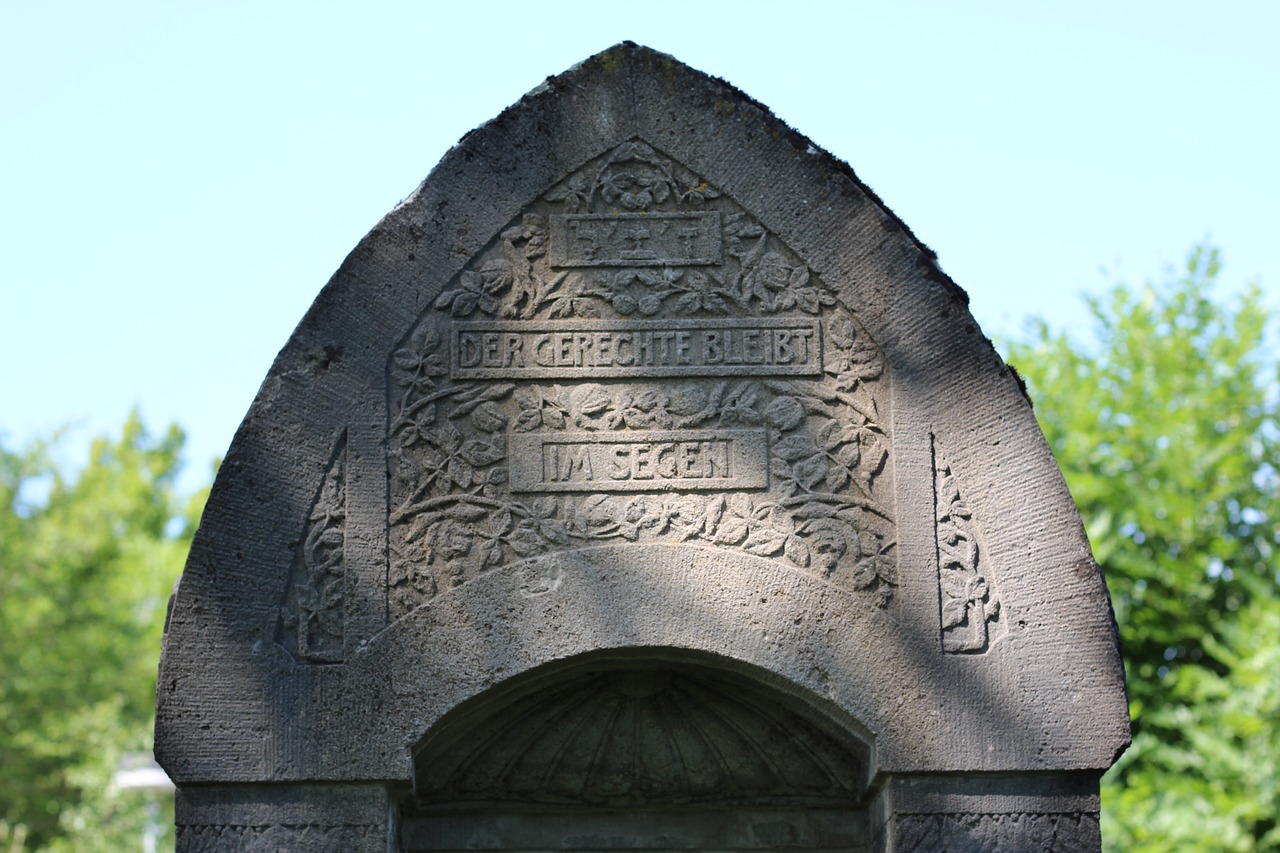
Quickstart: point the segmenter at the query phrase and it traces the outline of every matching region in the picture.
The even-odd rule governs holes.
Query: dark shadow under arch
[[[501,683],[449,712],[413,749],[414,793],[403,805],[402,843],[405,850],[648,849],[862,848],[867,842],[866,802],[873,747],[860,727],[812,694],[775,676],[716,655],[671,648],[635,648],[585,654],[541,666]]]

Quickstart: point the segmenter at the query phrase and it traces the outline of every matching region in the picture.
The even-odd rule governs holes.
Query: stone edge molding
[[[1106,590],[1069,494],[1020,388],[967,312],[967,296],[940,269],[934,256],[847,167],[732,87],[647,48],[624,42],[553,78],[454,146],[421,186],[360,241],[315,301],[272,366],[222,465],[170,610],[158,683],[156,755],[178,784],[179,851],[285,849],[395,850],[395,813],[413,780],[412,751],[450,711],[500,684],[593,655],[649,649],[653,660],[697,659],[775,686],[809,712],[844,724],[869,747],[875,849],[1097,849],[1097,778],[1129,743],[1122,665]],[[452,313],[471,263],[570,175],[631,143],[641,143],[698,176],[775,237],[797,284],[800,266],[848,308],[884,358],[893,467],[883,479],[895,528],[881,596],[844,588],[779,551],[621,538],[579,549],[509,556],[462,583],[398,605],[392,596],[395,530],[389,519],[388,425],[394,423],[394,354],[442,299]],[[904,795],[913,778],[1013,780],[1041,792],[1015,802],[994,788],[948,798]],[[723,244],[680,227],[724,223],[709,214],[668,214],[676,230],[660,250],[702,264],[726,257]],[[591,257],[603,267],[643,266],[626,245],[604,242]],[[589,213],[565,213],[549,227],[567,233],[596,227]],[[566,269],[583,269],[584,257],[562,243],[553,258]],[[707,438],[691,427],[688,443]]]

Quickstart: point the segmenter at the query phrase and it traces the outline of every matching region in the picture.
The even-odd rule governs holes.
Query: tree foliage
[[[1272,318],[1256,285],[1225,302],[1218,294],[1219,252],[1202,246],[1162,282],[1137,288],[1117,284],[1104,299],[1090,300],[1091,336],[1083,339],[1038,323],[1027,341],[1009,346],[1009,359],[1026,379],[1042,426],[1080,508],[1097,558],[1106,575],[1122,637],[1135,738],[1133,745],[1104,781],[1104,836],[1116,850],[1280,850],[1275,816],[1280,809],[1280,562],[1277,556],[1280,482],[1276,468],[1280,407],[1276,353],[1268,335]]]
[[[55,462],[56,439],[13,451],[0,446],[0,828],[0,847],[24,838],[28,850],[108,850],[134,847],[141,832],[141,802],[111,789],[108,781],[125,750],[149,750],[155,675],[167,597],[180,570],[199,509],[197,501],[184,506],[174,488],[184,436],[175,426],[153,438],[135,414],[126,423],[119,438],[94,440],[87,465],[72,474]]]

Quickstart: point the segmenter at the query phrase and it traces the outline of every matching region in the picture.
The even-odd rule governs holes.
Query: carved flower
[[[672,194],[671,186],[666,175],[657,167],[648,163],[633,160],[628,162],[611,165],[602,177],[600,184],[602,196],[609,202],[630,210],[644,210],[656,203],[665,202]]]
[[[792,269],[785,261],[782,255],[776,252],[767,252],[761,260],[755,272],[758,283],[770,290],[776,291],[783,289],[789,281]]]
[[[427,535],[428,562],[433,562],[437,556],[446,562],[455,560],[469,553],[471,549],[475,530],[471,525],[461,523],[451,518],[445,518],[432,525]]]
[[[533,260],[545,254],[547,237],[544,217],[534,214],[526,214],[519,225],[513,226],[502,232],[501,236],[504,241],[508,241],[520,248],[525,258],[529,260]]]
[[[764,229],[741,213],[732,213],[725,218],[724,233],[730,240],[730,254],[741,255],[748,251],[741,241],[756,240],[766,235]]]
[[[809,549],[815,567],[825,576],[831,577],[841,559],[851,548],[857,553],[858,533],[845,523],[835,519],[814,519],[805,523],[802,529],[809,541]]]
[[[621,512],[618,533],[625,538],[633,541],[637,539],[641,529],[655,526],[658,520],[656,515],[650,515],[648,501],[641,496],[628,499]]]

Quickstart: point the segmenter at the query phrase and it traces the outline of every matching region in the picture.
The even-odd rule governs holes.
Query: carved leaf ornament
[[[886,425],[887,378],[883,356],[848,306],[783,243],[715,187],[637,139],[618,147],[566,178],[507,227],[450,282],[392,355],[389,365],[390,509],[393,616],[498,566],[558,549],[647,542],[681,543],[737,549],[805,570],[884,605],[895,587],[894,529],[883,482],[891,451]]]
[[[986,568],[980,565],[980,554],[970,510],[962,496],[950,466],[939,460],[935,448],[935,500],[942,643],[945,651],[951,653],[985,652],[989,646],[989,623],[999,619],[1000,603],[986,576]]]
[[[311,508],[281,609],[278,627],[280,643],[299,659],[311,663],[337,663],[344,657],[346,606],[346,579],[344,555],[346,511],[345,438],[339,436],[333,456]]]

